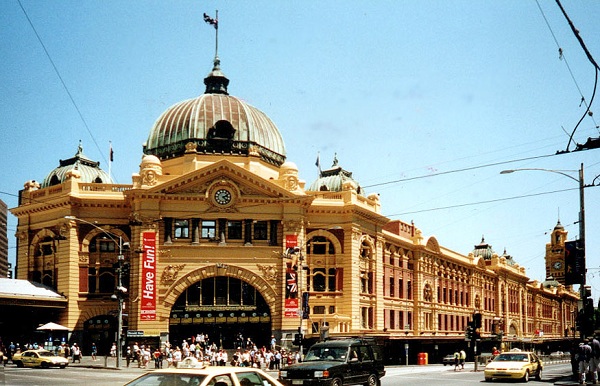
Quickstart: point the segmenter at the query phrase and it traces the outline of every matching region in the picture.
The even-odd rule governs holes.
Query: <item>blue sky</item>
[[[426,237],[435,236],[442,245],[466,255],[484,238],[500,254],[506,249],[533,279],[544,280],[544,255],[550,232],[559,218],[573,240],[578,234],[579,199],[576,182],[556,173],[533,171],[499,175],[502,169],[535,168],[576,171],[584,162],[586,183],[600,174],[600,149],[554,156],[567,147],[568,136],[584,112],[580,94],[590,101],[594,84],[594,71],[554,0],[477,1],[314,1],[292,2],[256,1],[80,1],[7,0],[0,2],[0,124],[3,173],[0,182],[0,198],[13,208],[17,205],[16,195],[28,179],[42,180],[61,160],[73,156],[81,139],[86,154],[107,170],[109,140],[116,151],[112,171],[117,183],[131,183],[131,174],[138,171],[143,145],[156,118],[172,104],[204,93],[203,79],[211,69],[214,52],[214,29],[203,22],[202,13],[219,11],[219,55],[224,73],[230,78],[229,92],[267,113],[282,132],[289,160],[298,164],[301,178],[309,184],[318,176],[315,162],[318,152],[323,168],[328,167],[336,153],[340,163],[370,192],[381,193],[382,213],[395,220],[414,221]],[[588,278],[597,299],[600,289],[600,188],[587,188],[586,199]],[[595,59],[600,61],[600,2],[585,0],[563,4]],[[597,117],[585,117],[575,134],[577,143],[600,135]],[[16,219],[9,218],[10,259],[14,262]],[[514,199],[509,198],[560,190],[564,192]],[[23,11],[22,5],[42,40],[43,48]]]

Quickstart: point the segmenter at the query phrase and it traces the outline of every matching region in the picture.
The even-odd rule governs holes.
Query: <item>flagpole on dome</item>
[[[114,154],[112,146],[112,141],[109,141],[109,162],[108,160],[109,167],[108,172],[109,178],[111,178],[112,180],[112,175],[111,171],[112,167],[113,157]]]
[[[216,15],[214,19],[212,18],[206,13],[203,14],[204,21],[208,24],[212,25],[215,29],[215,62],[219,61],[218,60],[218,10],[216,10]]]

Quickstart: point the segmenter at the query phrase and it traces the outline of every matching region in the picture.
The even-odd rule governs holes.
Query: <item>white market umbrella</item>
[[[67,331],[70,330],[66,327],[59,324],[53,322],[49,322],[37,328],[37,330],[44,331]]]

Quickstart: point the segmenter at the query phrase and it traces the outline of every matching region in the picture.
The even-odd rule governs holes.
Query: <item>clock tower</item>
[[[545,257],[546,273],[546,281],[551,277],[563,285],[565,284],[565,262],[564,258],[565,252],[565,242],[567,238],[567,234],[559,219],[551,234],[551,242],[546,244],[546,253]]]

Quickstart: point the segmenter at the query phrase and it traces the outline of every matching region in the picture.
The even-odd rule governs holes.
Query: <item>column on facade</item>
[[[375,260],[373,277],[374,283],[373,282],[376,302],[374,313],[374,329],[382,332],[385,327],[384,309],[384,291],[385,283],[383,283],[384,277],[384,269],[383,260],[385,245],[385,239],[382,237],[377,237],[376,242],[376,247],[373,255]]]

